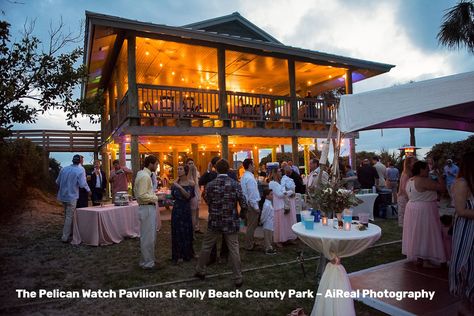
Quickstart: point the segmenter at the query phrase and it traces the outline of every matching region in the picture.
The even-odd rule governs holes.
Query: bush
[[[0,216],[4,217],[13,213],[12,211],[17,209],[25,199],[28,189],[32,187],[42,189],[54,187],[51,182],[50,174],[45,174],[43,162],[44,158],[42,149],[35,146],[30,140],[19,139],[12,142],[4,142],[0,143],[0,170],[2,170],[2,175],[0,178],[0,201],[2,201],[2,206]]]

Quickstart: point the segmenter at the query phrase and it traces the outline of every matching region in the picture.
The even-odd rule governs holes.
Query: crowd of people
[[[257,167],[252,159],[245,159],[242,164],[244,171],[239,177],[230,167],[228,161],[215,156],[210,162],[205,172],[201,176],[191,158],[177,169],[178,177],[171,186],[171,192],[174,202],[171,218],[172,263],[198,258],[195,276],[203,280],[207,266],[219,259],[231,261],[235,286],[240,287],[243,281],[241,270],[238,235],[242,217],[247,225],[243,248],[249,252],[259,248],[254,240],[255,230],[260,223],[263,227],[264,237],[263,251],[270,256],[276,254],[276,249],[295,242],[296,236],[290,227],[298,221],[296,202],[298,195],[305,194],[308,188],[329,182],[329,174],[320,168],[318,159],[310,160],[310,174],[303,176],[291,160],[268,168],[259,169],[259,177],[265,184],[262,189],[254,174]],[[386,189],[392,192],[392,203],[398,205],[398,224],[403,227],[402,252],[409,259],[424,267],[441,267],[449,265],[450,287],[452,293],[462,297],[469,305],[474,302],[474,177],[474,152],[464,155],[459,168],[450,158],[443,169],[437,167],[432,158],[425,161],[418,161],[412,156],[405,158],[401,174],[392,162],[386,167],[378,157],[363,160],[355,173],[350,166],[340,166],[340,180],[350,189]],[[59,187],[58,198],[64,205],[65,221],[62,236],[62,242],[70,242],[72,218],[76,207],[84,207],[80,191],[85,191],[86,201],[90,196],[93,206],[101,202],[107,181],[111,183],[112,198],[118,191],[126,191],[132,171],[115,160],[108,180],[98,161],[94,161],[94,170],[87,175],[82,165],[83,157],[75,154],[71,165],[62,169],[57,179]],[[145,158],[143,169],[137,173],[134,185],[134,194],[139,206],[141,259],[139,265],[145,269],[153,269],[155,265],[156,218],[157,197],[155,193],[157,186],[156,170],[158,165],[157,158],[151,155]],[[446,191],[449,195],[449,206],[453,204],[455,211],[454,221],[440,219],[440,196]],[[207,232],[201,232],[199,225],[199,207],[202,197],[209,209]],[[195,233],[205,233],[199,255],[194,251],[193,242]],[[220,241],[220,256],[216,252]]]

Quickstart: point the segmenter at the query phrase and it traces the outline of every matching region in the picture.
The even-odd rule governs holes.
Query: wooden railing
[[[290,99],[287,97],[268,95],[259,95],[236,92],[226,92],[229,117],[232,120],[255,121],[289,121],[291,118],[291,108]]]
[[[139,116],[143,125],[155,125],[163,118],[204,120],[211,121],[220,120],[219,111],[219,90],[212,90],[138,84],[138,100]],[[228,119],[233,121],[276,122],[291,122],[292,118],[291,111],[291,99],[287,96],[279,96],[226,91],[226,103],[228,111]],[[335,102],[313,98],[298,98],[296,100],[297,108],[296,123],[314,124],[330,124],[333,113],[332,108]],[[115,114],[111,114],[110,120],[105,125],[106,135],[110,135],[129,117],[128,92],[118,104]]]
[[[139,84],[138,87],[139,112],[141,117],[146,117],[150,118],[157,117],[197,118],[207,118],[211,116],[217,116],[219,111],[218,104],[219,100],[218,96],[219,92],[215,90],[206,90],[186,88],[148,85]]]
[[[28,139],[34,144],[41,147],[50,152],[98,152],[98,148],[100,143],[100,131],[72,131],[50,130],[14,130],[9,138],[10,140],[21,139]]]

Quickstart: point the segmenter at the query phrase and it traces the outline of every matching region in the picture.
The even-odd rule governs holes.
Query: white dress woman
[[[290,227],[296,222],[296,214],[291,215],[291,211],[289,214],[285,214],[284,208],[285,204],[284,200],[286,195],[293,192],[287,192],[284,187],[279,183],[281,175],[279,171],[273,169],[270,178],[269,189],[271,189],[273,193],[274,222],[274,241],[278,247],[282,247],[282,243],[292,240],[296,239],[296,236]],[[290,220],[294,217],[294,221]]]

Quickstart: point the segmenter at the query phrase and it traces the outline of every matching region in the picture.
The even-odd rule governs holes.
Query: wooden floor
[[[386,289],[390,291],[436,291],[432,302],[428,299],[404,299],[398,302],[395,298],[361,299],[362,302],[374,308],[391,315],[428,315],[432,316],[437,315],[443,316],[456,315],[460,300],[449,294],[448,273],[448,269],[426,268],[422,268],[418,267],[413,263],[403,260],[352,273],[349,276],[353,290],[371,289],[377,291],[383,291]]]

